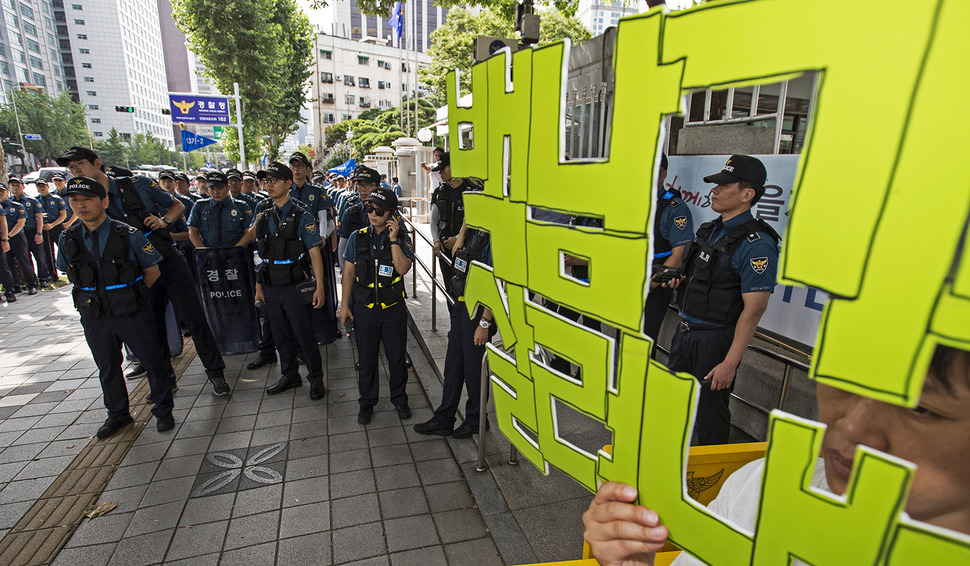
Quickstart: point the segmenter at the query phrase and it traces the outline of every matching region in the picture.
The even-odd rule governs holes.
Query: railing
[[[437,333],[437,291],[440,289],[449,305],[453,306],[455,301],[450,295],[444,285],[437,280],[437,263],[433,253],[430,269],[419,256],[415,252],[415,260],[422,270],[429,275],[432,283],[431,296],[431,330]],[[406,218],[402,217],[410,230],[412,242],[416,244],[418,235],[433,249],[435,244],[422,232],[418,231],[413,222]],[[412,297],[417,297],[417,270],[412,270]],[[442,259],[450,266],[452,260],[443,253],[439,253],[438,257]]]

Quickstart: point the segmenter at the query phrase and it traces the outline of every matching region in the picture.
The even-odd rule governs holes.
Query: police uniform
[[[45,225],[58,220],[62,211],[66,211],[64,220],[60,222],[49,230],[45,231],[44,236],[45,253],[48,260],[49,271],[51,280],[54,281],[60,280],[55,265],[55,254],[54,245],[59,239],[59,235],[64,229],[63,224],[69,218],[66,212],[69,208],[63,199],[54,191],[44,195],[40,195],[36,198],[39,201],[44,212],[44,221]]]
[[[261,204],[254,226],[257,249],[261,262],[257,267],[256,277],[264,296],[264,307],[279,354],[282,378],[267,389],[267,394],[276,394],[302,385],[299,369],[297,343],[305,358],[308,373],[307,378],[311,385],[311,399],[321,399],[324,394],[322,360],[313,332],[310,308],[300,297],[299,285],[309,280],[312,274],[309,250],[322,244],[316,219],[300,204],[289,199],[279,208],[272,199]],[[272,163],[264,174],[291,181],[293,175],[285,165]]]
[[[678,287],[675,298],[681,318],[672,342],[668,365],[673,371],[684,371],[702,380],[719,364],[724,361],[734,338],[736,324],[744,308],[743,293],[773,291],[776,279],[779,235],[766,223],[753,217],[749,209],[725,221],[721,218],[702,224],[684,256],[684,279]],[[728,403],[737,377],[729,387],[715,391],[702,382],[695,429],[700,444],[725,444],[729,439],[731,414]],[[757,159],[746,156],[733,156],[721,174],[706,177],[705,182],[721,183],[742,180],[753,181],[762,191],[765,180],[764,167]]]
[[[109,167],[108,172],[108,216],[136,227],[142,232],[162,259],[159,263],[160,276],[151,289],[151,305],[156,322],[156,340],[163,350],[163,356],[167,361],[170,357],[165,318],[167,303],[172,303],[177,319],[190,330],[196,350],[217,395],[229,394],[229,388],[223,376],[225,364],[205,316],[197,288],[185,259],[175,246],[171,234],[167,228],[153,230],[144,225],[144,219],[153,214],[162,219],[175,202],[171,195],[159,187],[155,181],[143,176],[134,176],[128,169]],[[97,154],[86,147],[74,146],[56,161],[63,167],[71,162],[84,159],[93,162],[98,159]],[[170,375],[174,375],[174,370],[169,366]]]
[[[92,231],[81,221],[62,232],[59,239],[57,265],[74,285],[72,294],[88,344],[98,368],[108,419],[98,433],[98,438],[106,438],[131,421],[128,394],[122,370],[121,342],[129,346],[147,368],[150,388],[149,398],[154,404],[153,411],[160,432],[174,427],[172,385],[166,360],[156,341],[155,322],[148,302],[149,291],[143,279],[144,270],[159,263],[162,257],[139,230],[122,222],[104,217],[103,221]],[[67,192],[105,198],[103,186],[96,180],[76,177],[69,183]]]
[[[390,397],[402,418],[410,418],[406,386],[408,376],[406,364],[407,310],[405,302],[404,275],[397,272],[393,264],[392,246],[399,245],[405,257],[414,261],[413,247],[403,227],[398,231],[396,242],[390,243],[388,227],[378,234],[371,225],[350,234],[343,257],[345,261],[354,264],[355,275],[349,307],[353,313],[355,338],[358,352],[359,402],[360,407],[359,422],[366,425],[379,398],[378,362],[381,344],[388,362]],[[368,198],[369,203],[376,201],[384,208],[396,211],[397,201],[392,191],[378,188]]]
[[[20,197],[12,196],[13,200],[23,206],[25,211],[25,223],[23,231],[29,252],[33,257],[36,264],[36,271],[40,286],[46,285],[50,277],[49,263],[45,252],[43,240],[39,245],[36,241],[36,236],[39,232],[43,238],[42,226],[38,226],[37,214],[43,215],[43,208],[39,202],[33,198],[22,194]]]
[[[479,179],[453,177],[450,181],[440,183],[431,198],[431,229],[433,242],[443,242],[449,238],[456,237],[464,223],[464,215],[463,192],[471,190],[483,190]],[[439,255],[438,260],[443,281],[447,283],[453,276],[452,265]],[[450,165],[450,152],[443,152],[439,161],[431,170],[438,173]],[[460,180],[458,186],[451,186],[451,180]],[[450,253],[446,248],[442,248],[444,253]]]
[[[38,281],[35,270],[29,255],[29,249],[24,228],[15,234],[8,236],[10,249],[6,254],[8,268],[11,272],[14,280],[12,288],[7,290],[14,293],[19,292],[20,288],[16,267],[18,265],[29,290],[29,294],[37,294]],[[13,231],[17,222],[22,219],[26,220],[26,212],[24,206],[9,197],[3,204],[8,226],[8,234]]]
[[[664,270],[663,264],[672,254],[674,248],[691,243],[694,238],[692,214],[676,189],[669,189],[660,194],[655,205],[653,237],[653,274]],[[659,337],[660,330],[673,296],[673,290],[667,287],[659,286],[649,290],[644,309],[644,333],[656,341]]]
[[[3,252],[0,248],[0,285],[3,285],[4,297],[7,302],[16,302],[16,297],[13,292],[13,275],[8,266],[7,261],[7,252]],[[7,219],[4,207],[0,206],[0,221],[2,221],[3,226],[7,226]],[[7,232],[7,237],[1,241],[9,243],[9,226]]]
[[[193,207],[187,223],[189,227],[199,229],[201,238],[206,247],[233,247],[241,240],[247,229],[251,226],[254,215],[252,207],[244,201],[228,196],[222,201],[218,202],[211,198],[201,199]]]
[[[481,308],[469,317],[469,305],[465,302],[464,293],[467,276],[473,260],[491,266],[491,250],[489,233],[469,228],[466,243],[454,254],[454,275],[448,285],[449,292],[458,298],[456,308],[452,309],[444,371],[442,398],[440,405],[435,409],[433,418],[428,422],[415,425],[414,430],[421,434],[434,434],[447,436],[453,433],[458,438],[466,438],[479,431],[480,417],[480,393],[482,360],[485,352],[485,345],[474,345],[474,335],[480,324],[489,330],[489,336],[494,335],[494,328],[483,318]],[[458,429],[453,430],[463,386],[467,395],[464,414],[464,421]]]

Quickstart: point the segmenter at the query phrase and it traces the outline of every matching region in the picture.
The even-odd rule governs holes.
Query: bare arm
[[[342,288],[341,307],[339,317],[342,324],[346,324],[347,317],[353,320],[353,315],[349,306],[354,281],[356,276],[355,269],[355,264],[345,260],[342,278]]]
[[[311,261],[311,265],[316,282],[316,286],[313,297],[313,308],[320,308],[324,306],[325,302],[325,292],[323,274],[323,261],[320,246],[314,246],[308,250],[309,256]]]
[[[200,248],[205,247],[204,243],[201,237],[201,233],[199,229],[195,227],[189,227],[188,232],[188,238],[196,248]]]
[[[754,335],[761,317],[767,308],[770,292],[766,291],[743,293],[744,308],[735,327],[735,331],[731,346],[724,360],[710,371],[704,379],[711,379],[711,390],[727,389],[732,384],[743,355]]]
[[[143,270],[143,279],[146,284],[149,288],[156,282],[160,275],[160,271],[156,264],[152,266],[148,267]]]
[[[9,237],[15,236],[21,232],[25,224],[25,218],[18,219],[13,228],[9,230]]]

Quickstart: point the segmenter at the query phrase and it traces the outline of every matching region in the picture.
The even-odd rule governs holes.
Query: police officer
[[[644,333],[656,341],[673,295],[673,291],[670,287],[661,285],[661,274],[668,269],[678,269],[682,267],[683,254],[687,246],[694,238],[692,215],[677,189],[664,187],[668,164],[667,156],[662,154],[658,177],[657,196],[654,215],[653,266],[654,279],[651,283],[644,310]]]
[[[175,174],[176,186],[176,192],[181,196],[186,197],[194,203],[203,197],[198,193],[191,191],[191,182],[188,176],[183,172],[178,172]],[[191,207],[187,207],[184,214],[188,215],[191,211]]]
[[[164,432],[174,428],[172,387],[174,383],[168,372],[167,361],[156,343],[155,321],[148,302],[149,288],[158,281],[161,256],[139,230],[124,223],[107,217],[108,196],[103,184],[93,178],[75,177],[68,183],[67,192],[71,205],[81,221],[62,233],[59,239],[57,265],[74,285],[73,296],[87,342],[97,365],[108,417],[96,433],[99,439],[107,438],[132,422],[127,391],[121,368],[121,343],[127,344],[147,368],[150,388],[149,398],[153,403],[157,431]]]
[[[0,206],[0,284],[2,284],[4,292],[4,299],[8,302],[16,302],[16,296],[12,293],[13,283],[13,275],[8,266],[6,256],[10,249],[9,242],[9,233],[6,214],[2,213],[3,209]]]
[[[207,182],[210,198],[199,200],[193,207],[188,220],[189,237],[196,248],[207,247],[230,247],[246,244],[246,230],[251,226],[254,214],[252,208],[247,202],[231,198],[227,183],[227,175],[218,171],[207,173]]]
[[[406,389],[407,377],[406,357],[407,311],[404,301],[405,293],[404,276],[410,269],[414,258],[413,249],[405,231],[401,229],[400,216],[397,212],[398,201],[392,190],[377,188],[369,192],[363,208],[368,217],[369,225],[350,234],[344,257],[340,319],[345,325],[348,318],[354,320],[359,366],[359,403],[358,424],[369,424],[379,397],[378,357],[382,343],[388,364],[390,397],[402,421],[411,417]],[[373,184],[380,182],[378,175]]]
[[[293,175],[293,184],[290,197],[304,204],[321,226],[321,237],[326,240],[335,226],[334,220],[335,216],[334,206],[327,193],[318,185],[311,183],[309,177],[312,170],[309,159],[302,152],[295,152],[290,156],[289,165]]]
[[[55,173],[51,180],[54,185],[56,194],[65,202],[66,208],[66,217],[61,226],[63,230],[71,226],[78,219],[70,207],[66,194],[66,189],[67,181],[65,176],[60,173]]]
[[[485,344],[494,332],[492,313],[486,306],[471,312],[464,298],[466,278],[472,262],[478,261],[491,266],[490,238],[488,233],[463,226],[459,233],[454,260],[454,275],[448,286],[449,292],[457,297],[457,305],[451,312],[451,324],[445,361],[442,400],[429,421],[413,426],[416,433],[427,435],[453,436],[460,439],[469,438],[480,430],[480,392],[482,361],[485,351]],[[467,395],[463,423],[454,430],[455,416],[459,405],[463,385]]]
[[[244,174],[237,169],[231,169],[225,173],[228,182],[229,196],[234,199],[243,201],[249,206],[251,210],[255,210],[259,200],[243,191],[244,179]]]
[[[62,223],[67,219],[67,206],[63,199],[55,193],[50,192],[47,181],[39,177],[35,183],[39,195],[36,199],[40,202],[43,213],[44,249],[48,264],[51,281],[58,281],[59,277],[55,265],[54,245],[63,229]]]
[[[189,268],[183,256],[175,247],[168,227],[182,215],[184,207],[170,195],[159,188],[155,182],[142,177],[135,178],[127,169],[111,167],[113,178],[106,175],[98,155],[91,149],[81,146],[73,146],[56,160],[59,165],[68,167],[73,174],[97,180],[106,190],[108,197],[107,213],[112,219],[124,221],[142,230],[162,259],[158,265],[161,274],[156,285],[152,286],[151,303],[157,330],[156,342],[163,348],[164,357],[167,361],[170,355],[164,320],[167,301],[172,303],[177,317],[190,331],[199,356],[216,395],[226,395],[231,391],[223,376],[225,365],[205,316],[201,302]],[[170,375],[174,377],[174,370],[169,366]]]
[[[6,253],[7,265],[13,276],[13,286],[7,289],[5,294],[8,299],[12,295],[21,292],[16,266],[19,266],[28,289],[28,295],[37,295],[38,282],[33,264],[30,259],[27,238],[23,231],[26,221],[26,212],[24,206],[10,198],[7,187],[0,183],[0,203],[3,207],[8,227],[9,249]]]
[[[312,306],[319,309],[325,304],[322,257],[320,251],[322,243],[316,219],[302,206],[289,197],[293,176],[288,166],[278,162],[272,162],[263,173],[271,199],[263,202],[248,237],[255,239],[261,262],[257,268],[256,301],[263,302],[279,354],[282,378],[266,390],[269,395],[279,394],[289,389],[302,386],[297,357],[297,342],[304,355],[307,367],[311,401],[325,397],[322,360],[313,332],[310,312],[301,295],[301,288],[308,296],[312,287]]]
[[[258,193],[258,182],[256,176],[256,174],[250,171],[245,171],[242,175],[242,185],[241,194],[250,196],[256,204],[264,200],[264,196]]]
[[[721,215],[715,220],[702,224],[685,254],[684,277],[664,284],[677,289],[675,298],[682,319],[673,338],[668,365],[671,370],[689,372],[702,383],[695,428],[700,445],[723,444],[729,441],[730,417],[729,400],[741,359],[753,336],[775,285],[779,236],[766,222],[753,219],[750,209],[765,194],[766,170],[760,159],[744,155],[732,155],[720,173],[705,177],[703,181],[717,185],[712,189],[711,208]]]
[[[448,283],[453,276],[452,265],[443,255],[443,251],[450,257],[454,252],[454,246],[464,221],[463,192],[467,190],[482,190],[480,181],[467,178],[452,177],[449,152],[442,152],[438,162],[431,167],[431,171],[440,173],[442,182],[435,190],[431,198],[430,227],[434,244],[433,253],[438,259],[443,282]]]
[[[29,252],[35,260],[39,286],[43,287],[48,284],[50,276],[49,264],[44,248],[44,237],[43,233],[44,217],[44,209],[37,200],[24,194],[24,183],[18,178],[14,177],[9,179],[9,187],[11,194],[11,199],[24,206],[26,216],[23,231],[26,237]]]
[[[365,166],[358,166],[351,175],[351,182],[355,191],[346,198],[344,212],[340,215],[338,254],[344,258],[351,234],[371,225],[364,204],[370,193],[380,185],[380,174],[375,170]]]
[[[181,250],[187,259],[191,257],[191,253],[193,246],[190,240],[188,228],[186,221],[195,202],[187,196],[180,194],[177,190],[177,174],[170,171],[164,171],[159,174],[158,183],[160,187],[183,205],[184,209],[178,220],[174,221],[169,225],[168,229],[175,241],[176,247]]]

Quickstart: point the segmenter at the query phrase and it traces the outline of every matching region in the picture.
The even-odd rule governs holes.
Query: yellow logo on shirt
[[[753,270],[760,275],[764,273],[767,268],[768,264],[768,257],[760,257],[758,258],[753,258],[750,260],[750,264]]]
[[[314,223],[309,223],[305,225],[305,230],[311,234],[314,234],[316,230],[316,224]]]
[[[146,254],[150,255],[154,255],[155,251],[151,243],[149,242],[145,244],[142,249]]]
[[[674,218],[674,222],[677,228],[681,230],[685,229],[687,224],[687,216],[680,216]]]

